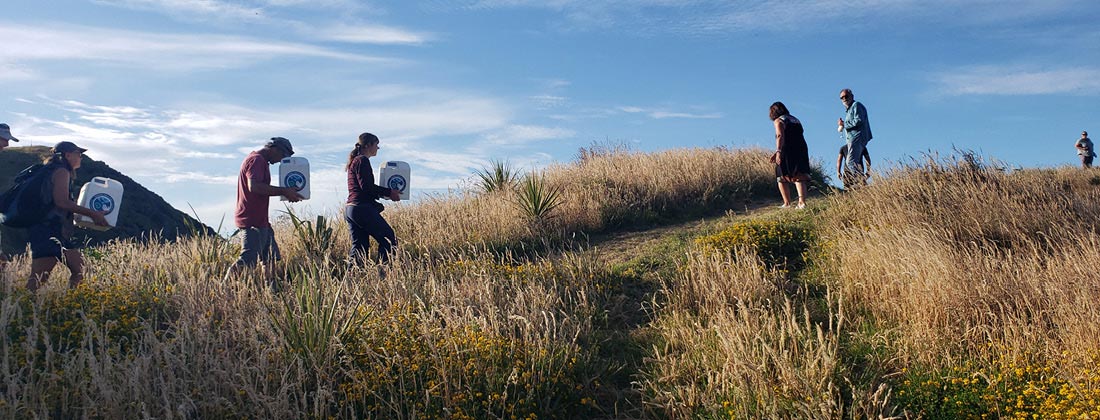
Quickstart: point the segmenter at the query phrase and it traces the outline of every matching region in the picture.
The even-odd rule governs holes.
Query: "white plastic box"
[[[78,205],[103,213],[110,226],[104,227],[96,226],[91,218],[83,215],[76,215],[76,224],[81,227],[104,231],[116,226],[123,196],[124,188],[120,182],[109,178],[95,177],[90,181],[82,186],[78,200]]]
[[[410,195],[410,167],[408,163],[401,161],[389,161],[380,169],[379,184],[380,186],[400,191],[400,196],[402,200],[408,200]]]
[[[289,157],[280,161],[279,170],[279,187],[285,187],[292,186],[306,199],[310,199],[309,163],[307,159],[302,157]],[[286,201],[286,197],[281,197],[281,201]]]

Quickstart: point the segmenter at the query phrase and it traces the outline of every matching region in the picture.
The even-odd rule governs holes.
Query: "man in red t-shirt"
[[[282,196],[291,202],[298,202],[304,198],[295,187],[276,187],[271,185],[271,176],[269,166],[295,154],[290,141],[282,137],[274,137],[260,150],[251,152],[242,163],[238,179],[235,224],[243,234],[243,244],[241,254],[235,264],[230,267],[225,276],[227,280],[243,268],[255,266],[261,260],[268,280],[272,273],[272,263],[280,259],[279,250],[274,238],[274,233],[268,219],[269,199],[273,196]]]

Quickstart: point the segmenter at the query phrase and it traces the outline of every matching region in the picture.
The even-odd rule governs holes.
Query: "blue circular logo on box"
[[[389,188],[404,192],[407,185],[407,182],[404,176],[398,175],[393,175],[388,179],[387,184]]]
[[[89,203],[91,209],[109,216],[115,209],[115,202],[112,196],[105,193],[99,193],[92,197]]]
[[[284,184],[289,187],[293,187],[300,192],[304,187],[306,183],[306,179],[304,175],[300,172],[296,171],[292,171],[286,175]]]

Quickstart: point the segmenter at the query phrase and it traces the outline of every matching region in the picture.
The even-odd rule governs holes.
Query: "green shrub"
[[[805,253],[809,250],[815,238],[811,229],[801,222],[785,221],[750,221],[740,223],[714,234],[696,238],[696,245],[715,252],[730,252],[739,247],[745,248],[755,253],[768,268],[786,271],[798,271],[805,267],[806,261]]]

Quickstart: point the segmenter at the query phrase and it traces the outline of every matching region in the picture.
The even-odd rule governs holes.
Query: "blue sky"
[[[214,225],[233,208],[236,173],[245,154],[273,136],[287,136],[312,164],[313,198],[302,206],[308,211],[334,212],[346,195],[343,163],[358,133],[369,130],[383,138],[377,162],[402,159],[413,166],[413,189],[423,191],[459,187],[492,158],[529,169],[572,160],[578,149],[599,142],[626,143],[643,152],[679,147],[772,146],[774,141],[767,110],[772,101],[781,100],[803,121],[812,156],[831,168],[841,141],[834,124],[843,111],[837,92],[849,86],[868,109],[876,138],[868,145],[876,161],[902,161],[930,150],[972,149],[1021,167],[1074,164],[1073,143],[1083,129],[1100,136],[1100,4],[1093,0],[998,1],[894,0],[713,1],[709,0],[427,0],[421,1],[285,0],[6,0],[0,23],[0,117],[26,145],[71,140],[158,193],[179,209],[196,208],[204,221]]]

